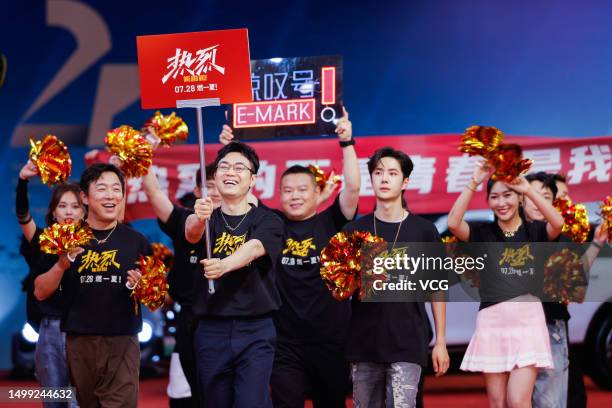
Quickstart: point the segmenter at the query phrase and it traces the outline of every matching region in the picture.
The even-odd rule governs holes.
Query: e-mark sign
[[[342,116],[342,58],[338,56],[321,56],[317,57],[277,58],[251,61],[253,103],[235,103],[228,113],[228,120],[233,128],[235,137],[241,139],[270,138],[292,136],[317,136],[334,134],[337,120]]]

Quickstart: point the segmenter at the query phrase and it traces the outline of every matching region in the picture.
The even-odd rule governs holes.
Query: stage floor
[[[453,374],[438,378],[427,376],[425,382],[425,408],[445,408],[449,407],[458,408],[484,408],[488,407],[485,393],[484,382],[482,375],[460,374]],[[143,379],[140,383],[140,392],[139,407],[163,408],[168,406],[168,400],[165,392],[168,378],[163,378]],[[607,408],[612,406],[612,392],[601,391],[587,378],[585,378],[587,388],[589,408]],[[35,382],[18,382],[0,378],[0,387],[36,386]],[[14,404],[2,404],[2,408],[21,408],[40,407],[40,404],[24,403],[16,403]],[[347,398],[347,407],[353,408],[352,401]],[[312,407],[309,402],[304,407]]]

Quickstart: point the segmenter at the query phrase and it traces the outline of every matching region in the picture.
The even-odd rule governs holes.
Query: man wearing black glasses
[[[280,306],[280,297],[276,287],[273,266],[281,247],[282,221],[269,210],[249,205],[247,198],[249,190],[255,185],[259,162],[256,152],[244,143],[233,142],[221,148],[214,163],[216,186],[222,198],[221,207],[214,210],[210,198],[197,199],[194,208],[195,212],[185,220],[185,238],[199,247],[203,258],[205,221],[209,220],[212,259],[202,259],[203,271],[196,280],[196,300],[193,311],[199,320],[195,335],[195,350],[197,359],[199,390],[203,407],[272,407],[268,389],[276,343],[276,333],[271,315]],[[209,294],[207,279],[214,280],[215,293]]]

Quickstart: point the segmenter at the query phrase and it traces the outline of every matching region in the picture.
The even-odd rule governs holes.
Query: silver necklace
[[[108,235],[104,238],[100,240],[93,236],[93,238],[100,246],[100,244],[104,244],[110,237],[116,228],[118,224],[118,222],[117,222]]]
[[[237,229],[239,228],[239,227],[246,218],[250,211],[250,207],[249,209],[244,215],[240,221],[235,227],[231,227],[225,218],[222,210],[220,210],[220,212],[226,228],[233,232]]]
[[[407,218],[407,215],[405,211],[404,214],[400,222],[394,239],[391,250],[393,250],[395,247],[403,221]],[[376,216],[377,215],[373,214],[374,231],[374,235],[378,237],[377,231],[376,220]]]

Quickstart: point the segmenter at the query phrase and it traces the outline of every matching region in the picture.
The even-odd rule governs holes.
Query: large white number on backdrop
[[[76,48],[60,69],[43,90],[21,119],[22,124],[73,82],[88,69],[110,51],[112,46],[110,33],[104,20],[100,14],[88,5],[76,1],[62,0],[47,0],[46,5],[47,10],[46,21],[48,26],[65,28],[75,37]],[[136,64],[105,64],[101,68],[92,116],[91,125],[87,131],[87,145],[102,145],[106,130],[112,127],[112,118],[138,99],[139,95]],[[63,138],[65,133],[68,138],[67,142],[74,141],[71,134],[78,132],[78,141],[83,141],[83,128],[69,124],[47,124],[33,125],[24,124],[17,126],[12,136],[11,146],[27,146],[28,138],[33,134],[41,137],[43,133],[52,132]]]

